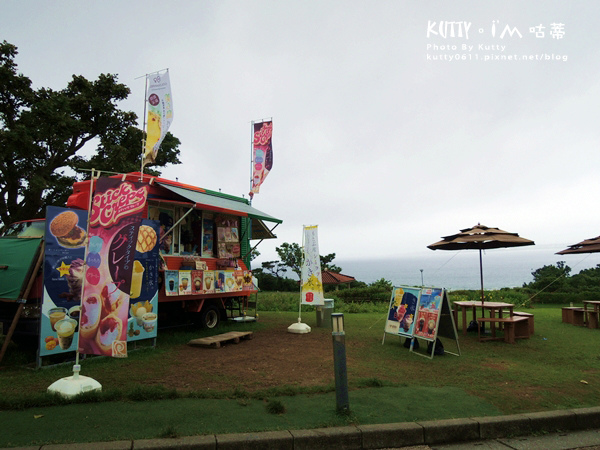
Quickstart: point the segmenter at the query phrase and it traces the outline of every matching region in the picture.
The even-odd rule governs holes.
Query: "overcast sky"
[[[251,121],[273,117],[273,168],[253,202],[253,206],[284,221],[276,230],[279,239],[260,244],[261,260],[277,259],[274,248],[284,242],[302,242],[302,225],[319,225],[320,254],[335,252],[338,259],[432,255],[426,245],[478,223],[515,232],[536,242],[536,249],[551,254],[571,244],[600,234],[600,208],[595,204],[600,187],[599,167],[600,119],[600,3],[594,0],[530,1],[330,1],[112,1],[0,1],[0,38],[18,46],[18,69],[32,79],[35,87],[64,88],[74,73],[94,80],[101,73],[115,73],[133,92],[119,107],[142,116],[144,91],[144,74],[169,67],[174,105],[174,119],[170,131],[181,140],[181,165],[163,170],[166,178],[246,197],[250,187]],[[440,22],[454,22],[454,34],[440,30]],[[552,24],[560,24],[554,36]]]

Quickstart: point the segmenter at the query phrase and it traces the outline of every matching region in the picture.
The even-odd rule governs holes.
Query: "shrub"
[[[286,411],[286,409],[282,402],[278,400],[267,401],[266,408],[267,412],[271,414],[284,414]]]

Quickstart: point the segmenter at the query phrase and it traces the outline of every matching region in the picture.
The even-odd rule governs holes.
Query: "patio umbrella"
[[[600,252],[600,236],[594,238],[588,239],[576,244],[571,245],[566,249],[556,253],[561,255],[568,254],[591,253]]]
[[[484,302],[483,271],[482,266],[482,250],[530,245],[534,245],[533,241],[521,237],[516,233],[512,233],[495,228],[491,228],[483,225],[478,224],[471,228],[460,230],[460,233],[444,237],[439,241],[427,247],[433,250],[453,250],[474,249],[479,250],[481,293],[482,302]]]

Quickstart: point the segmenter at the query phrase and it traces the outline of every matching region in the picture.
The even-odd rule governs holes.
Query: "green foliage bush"
[[[387,288],[375,287],[369,287],[357,288],[341,290],[332,292],[330,295],[346,302],[363,303],[382,302],[389,303],[391,296],[392,287]]]
[[[299,287],[296,292],[267,292],[263,291],[259,292],[258,297],[257,307],[259,311],[297,311],[299,306],[300,296]]]

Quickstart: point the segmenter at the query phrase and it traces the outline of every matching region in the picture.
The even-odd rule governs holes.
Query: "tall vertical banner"
[[[76,351],[79,328],[82,291],[85,269],[85,249],[87,222],[87,210],[77,210],[50,206],[46,210],[45,246],[44,263],[44,287],[42,303],[42,311],[40,323],[40,356],[46,356],[60,353]]]
[[[79,330],[79,346],[81,353],[123,357],[127,357],[127,330],[132,282],[132,275],[135,265],[135,253],[139,229],[148,194],[148,186],[141,183],[123,182],[119,179],[109,178],[99,178],[96,183],[89,223],[87,255],[87,264]]]
[[[260,186],[272,168],[273,162],[272,139],[272,132],[273,124],[271,120],[267,122],[253,123],[253,136],[252,159],[253,166],[252,169],[252,186],[249,194],[251,199],[255,193],[259,193]]]
[[[160,146],[173,120],[173,103],[170,84],[169,71],[162,74],[156,73],[147,76],[148,89],[146,95],[147,111],[147,132],[144,153],[143,165],[150,163],[154,163]]]
[[[304,226],[304,257],[301,269],[301,304],[310,305],[324,305],[324,299],[320,260],[318,244],[318,226]]]

